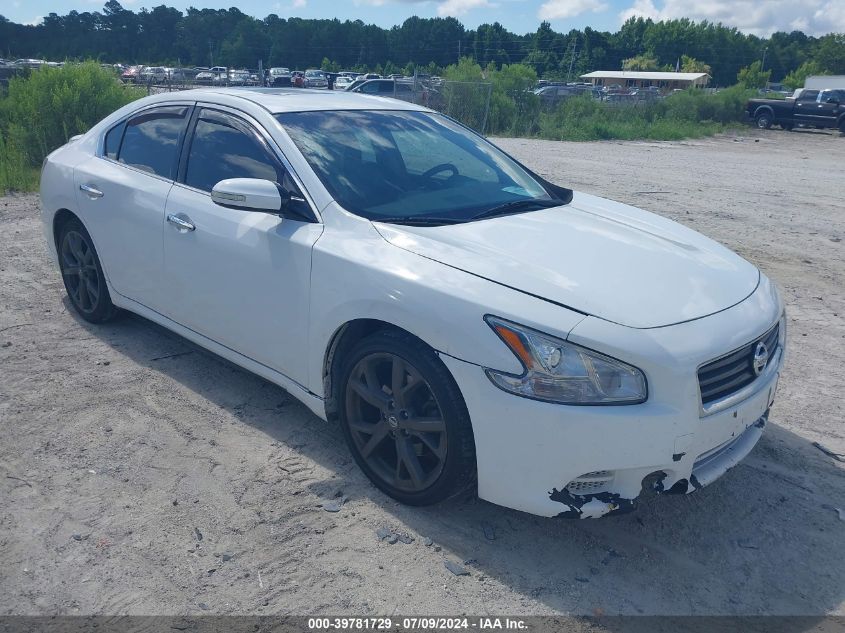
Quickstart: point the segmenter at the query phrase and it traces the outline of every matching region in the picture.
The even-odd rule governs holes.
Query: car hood
[[[389,243],[419,255],[580,312],[634,328],[660,327],[700,318],[735,305],[750,295],[759,283],[759,270],[725,247],[677,223],[640,209],[578,192],[569,205],[456,225],[421,227],[374,223],[379,232]]]

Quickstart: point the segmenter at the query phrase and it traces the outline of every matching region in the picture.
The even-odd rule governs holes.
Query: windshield
[[[315,111],[283,113],[276,116],[335,200],[347,210],[369,219],[399,222],[422,218],[450,223],[467,221],[501,207],[509,212],[528,211],[563,203],[553,197],[520,166],[482,138],[443,116],[432,113],[409,111]]]

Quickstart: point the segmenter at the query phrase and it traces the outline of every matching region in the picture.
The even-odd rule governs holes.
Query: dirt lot
[[[475,614],[845,614],[845,514],[845,470],[811,442],[845,454],[842,397],[845,390],[845,207],[842,184],[845,140],[830,133],[772,131],[681,143],[564,143],[503,139],[499,143],[542,174],[582,190],[634,204],[682,222],[736,249],[778,282],[788,302],[790,350],[771,424],[751,456],[717,483],[691,496],[648,499],[636,513],[594,521],[543,520],[466,497],[423,510],[399,506],[370,486],[351,460],[338,429],[321,421],[278,388],[203,351],[141,318],[130,316],[103,328],[86,325],[69,313],[60,278],[47,262],[35,195],[0,198],[0,593],[0,614],[188,614],[192,613]],[[416,539],[409,544],[380,542],[375,531],[383,526]],[[325,512],[320,505],[340,492],[350,498],[339,513]],[[455,577],[443,566],[446,559],[462,562],[471,575]]]

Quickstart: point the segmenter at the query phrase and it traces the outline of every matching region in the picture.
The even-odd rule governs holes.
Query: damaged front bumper
[[[743,460],[751,451],[760,439],[768,419],[768,411],[741,433],[698,457],[695,461],[688,477],[677,479],[667,489],[666,482],[669,475],[664,471],[654,472],[643,480],[643,489],[649,487],[658,494],[689,494],[712,483]],[[567,508],[556,516],[567,518],[597,518],[613,514],[622,514],[635,510],[638,498],[624,498],[617,493],[609,492],[590,493],[584,495],[574,494],[566,488],[561,490],[553,489],[549,499],[563,504]]]
[[[778,358],[771,374],[761,378],[754,393],[740,402],[734,402],[714,413],[702,412],[697,404],[684,409],[657,398],[633,407],[568,407],[515,397],[496,388],[487,380],[479,380],[480,367],[442,354],[442,358],[461,388],[473,423],[477,456],[479,497],[500,505],[547,517],[594,518],[632,511],[643,491],[664,494],[688,494],[713,482],[748,455],[761,437],[775,393],[782,359]],[[683,396],[693,388],[679,383],[672,391]],[[689,396],[680,401],[690,403]]]

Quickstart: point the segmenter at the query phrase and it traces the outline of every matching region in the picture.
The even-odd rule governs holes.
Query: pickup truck
[[[824,90],[804,89],[793,98],[781,99],[750,99],[745,107],[749,117],[754,120],[758,128],[769,129],[772,125],[777,124],[787,131],[797,126],[821,128],[836,128],[845,134],[845,89]]]

